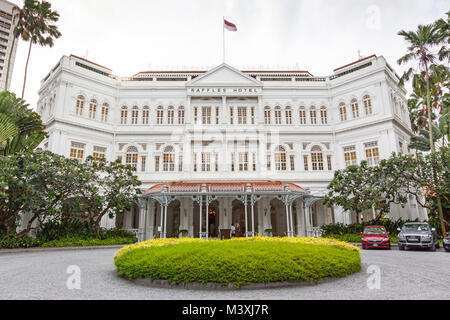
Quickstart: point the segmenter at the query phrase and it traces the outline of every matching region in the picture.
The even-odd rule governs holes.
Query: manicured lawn
[[[326,278],[343,277],[361,270],[361,262],[359,249],[339,241],[307,238],[252,238],[250,239],[237,239],[222,241],[217,240],[179,239],[152,240],[122,248],[115,256],[115,263],[119,275],[132,279],[145,278],[151,280],[166,280],[171,283],[214,283],[223,285],[231,283],[237,286],[244,284],[255,283],[319,281]]]

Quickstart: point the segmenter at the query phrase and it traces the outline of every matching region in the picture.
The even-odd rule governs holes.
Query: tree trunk
[[[10,72],[11,58],[13,51],[16,39],[16,37],[13,37],[12,45],[9,54],[8,61],[7,72],[6,74],[5,89],[3,90],[7,91],[8,89],[9,76]]]
[[[27,225],[27,228],[18,234],[17,237],[22,237],[26,235],[31,231],[33,222],[37,219],[38,215],[34,215],[29,221]]]
[[[26,86],[27,75],[28,67],[30,56],[32,46],[32,42],[30,39],[30,44],[28,53],[26,65],[25,70],[24,81],[23,85],[22,96],[21,98],[24,99],[25,86]]]
[[[431,154],[435,154],[436,152],[433,136],[432,117],[432,112],[430,100],[430,78],[428,69],[428,65],[426,63],[425,68],[426,66],[426,70],[427,98],[427,106],[428,116],[429,134],[430,146]],[[444,220],[442,205],[439,194],[436,194],[437,200],[438,212],[441,224],[441,225],[442,230],[444,238],[446,235],[446,230]],[[436,177],[435,168],[433,168],[434,181],[435,180],[436,182]]]

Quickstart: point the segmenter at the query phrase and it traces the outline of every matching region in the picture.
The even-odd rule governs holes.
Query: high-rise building
[[[5,88],[5,84],[7,77],[8,62],[10,51],[11,53],[11,61],[9,75],[8,87],[5,89],[9,90],[14,65],[15,57],[17,49],[17,41],[15,42],[13,50],[11,51],[11,48],[13,44],[13,30],[14,28],[13,9],[17,5],[4,0],[0,0],[0,91],[3,91]]]

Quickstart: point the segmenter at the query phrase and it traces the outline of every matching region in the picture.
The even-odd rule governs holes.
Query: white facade
[[[123,163],[134,165],[144,188],[175,182],[208,183],[280,181],[300,186],[315,196],[323,196],[335,170],[366,160],[373,164],[395,152],[407,152],[412,131],[406,104],[405,91],[397,85],[398,77],[383,57],[371,56],[335,70],[333,76],[313,77],[308,71],[239,71],[225,63],[209,71],[154,71],[142,72],[130,78],[121,78],[112,74],[111,70],[76,56],[64,56],[42,82],[37,109],[47,127],[49,138],[42,143],[42,148],[69,157],[82,159],[90,155],[103,155],[110,161],[121,158]],[[305,235],[321,225],[334,222],[350,223],[360,219],[338,208],[328,209],[317,203],[304,215],[304,206],[299,199],[295,204],[295,233]],[[155,201],[149,201],[149,206],[139,214],[124,216],[123,226],[134,229],[139,228],[143,238],[154,237],[160,225],[161,209]],[[196,236],[195,211],[192,199],[178,199],[175,209],[169,209],[169,233],[187,229],[190,236]],[[258,202],[256,232],[262,233],[274,226],[273,217],[263,217],[262,212],[284,210],[282,204],[279,209],[270,199]],[[392,206],[391,218],[427,219],[426,211],[412,201],[406,208]],[[225,198],[216,205],[220,209],[220,221],[215,229],[231,228],[232,215],[225,219],[224,212],[234,212],[233,198]],[[104,226],[113,227],[117,222],[104,220]],[[363,219],[373,219],[373,212],[367,212]],[[170,210],[178,212],[178,218],[170,214]],[[274,233],[283,234],[280,226]],[[183,218],[183,208],[188,208]]]
[[[8,86],[7,91],[10,87],[11,80],[15,59],[17,48],[18,41],[16,39],[12,52],[11,49],[13,42],[14,37],[13,32],[15,22],[13,20],[13,8],[17,6],[5,0],[0,0],[0,89],[3,90],[5,89],[6,76],[8,65],[8,60],[10,52],[11,52],[11,59],[10,70],[9,75]]]

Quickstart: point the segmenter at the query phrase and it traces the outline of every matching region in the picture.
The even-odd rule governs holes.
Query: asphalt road
[[[389,251],[362,250],[363,271],[345,278],[310,287],[294,287],[278,289],[226,291],[196,291],[180,289],[164,289],[139,286],[117,277],[112,259],[116,249],[50,251],[42,252],[0,253],[0,299],[50,299],[54,300],[67,299],[135,299],[139,300],[148,299],[178,300],[191,299],[195,300],[212,299],[234,300],[245,299],[290,299],[299,300],[330,299],[450,299],[450,252],[399,251],[395,249]],[[66,283],[71,274],[67,273],[67,268],[72,265],[79,266],[81,289],[68,290]],[[377,279],[378,270],[380,275]]]

